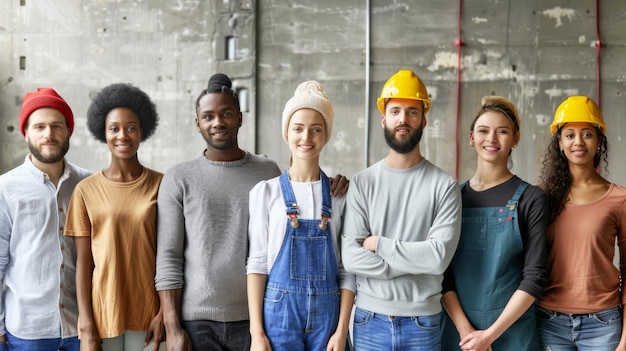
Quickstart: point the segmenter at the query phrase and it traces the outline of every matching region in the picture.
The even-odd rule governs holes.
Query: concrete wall
[[[147,92],[156,101],[161,119],[155,135],[138,150],[143,164],[162,171],[179,162],[198,156],[205,146],[194,125],[194,101],[212,73],[223,72],[233,77],[236,88],[248,91],[249,101],[239,144],[250,151],[267,154],[286,168],[290,152],[280,136],[280,117],[285,103],[299,82],[313,78],[321,82],[330,96],[336,115],[332,138],[325,150],[321,161],[328,174],[342,173],[349,176],[382,158],[387,151],[375,102],[385,80],[400,68],[413,69],[425,82],[433,102],[421,147],[426,157],[463,181],[472,175],[476,160],[467,138],[469,123],[483,95],[500,94],[515,102],[522,116],[522,141],[513,154],[514,172],[534,183],[541,167],[540,158],[550,138],[548,127],[557,106],[567,95],[585,94],[600,102],[608,128],[610,147],[609,179],[626,185],[625,166],[620,156],[626,149],[624,134],[626,51],[626,3],[622,0],[603,0],[598,12],[594,1],[518,0],[477,0],[459,1],[317,0],[219,0],[215,1],[169,0],[2,0],[0,6],[0,174],[21,163],[28,150],[17,126],[22,95],[40,86],[53,86],[69,101],[77,119],[69,157],[73,162],[96,171],[108,164],[108,149],[90,136],[85,127],[85,113],[93,95],[105,85],[120,81],[133,83]],[[459,58],[463,69],[457,76]],[[459,50],[459,28],[463,44]],[[598,32],[602,45],[598,50]]]

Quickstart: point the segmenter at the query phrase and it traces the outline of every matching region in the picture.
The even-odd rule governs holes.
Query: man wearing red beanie
[[[6,350],[79,351],[77,324],[78,313],[75,284],[75,248],[72,238],[64,237],[63,230],[70,195],[78,182],[91,173],[64,160],[74,125],[72,110],[68,104],[53,88],[39,88],[34,92],[28,92],[24,97],[19,120],[20,131],[24,136],[30,150],[23,164],[0,176],[0,283],[6,284],[6,293],[0,296],[0,351]]]

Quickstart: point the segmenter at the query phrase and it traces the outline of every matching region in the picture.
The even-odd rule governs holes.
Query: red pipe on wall
[[[461,84],[461,74],[462,52],[462,48],[463,44],[461,27],[462,21],[462,0],[458,0],[458,21],[457,25],[458,29],[457,38],[454,42],[454,44],[457,48],[457,71],[456,94],[456,119],[455,142],[456,153],[455,176],[458,180],[459,174],[460,152],[459,130],[460,128]]]
[[[600,33],[600,26],[599,19],[600,15],[599,10],[600,9],[599,4],[599,0],[595,0],[595,7],[596,31],[597,39],[595,43],[596,49],[596,99],[598,106],[600,106],[601,92],[601,49],[602,45]]]

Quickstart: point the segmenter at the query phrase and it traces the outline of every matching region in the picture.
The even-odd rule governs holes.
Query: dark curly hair
[[[569,169],[568,160],[560,148],[559,144],[559,140],[561,136],[562,127],[560,127],[552,138],[543,159],[543,165],[539,179],[542,187],[549,197],[550,203],[550,212],[549,223],[553,222],[563,209],[567,201],[572,181],[572,175]],[[608,142],[606,137],[599,128],[595,127],[598,138],[598,149],[594,157],[594,168],[598,169],[601,162],[604,163],[606,173],[608,174],[608,163],[607,159],[608,153]]]
[[[93,99],[87,111],[87,126],[92,135],[99,141],[106,143],[105,130],[106,118],[109,112],[116,108],[125,107],[130,109],[137,114],[143,134],[141,142],[151,137],[157,127],[159,118],[156,110],[156,106],[147,94],[140,89],[128,83],[116,83],[107,86],[100,91]]]
[[[228,95],[232,98],[233,102],[237,107],[238,112],[240,110],[240,106],[239,99],[238,95],[236,91],[232,89],[232,82],[230,78],[226,75],[222,73],[217,73],[210,77],[210,78],[206,89],[202,90],[196,101],[196,112],[199,106],[199,103],[202,97],[208,94],[216,93],[220,93]]]

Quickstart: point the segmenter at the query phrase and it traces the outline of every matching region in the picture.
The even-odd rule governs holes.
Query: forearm
[[[342,239],[342,259],[345,270],[350,273],[369,278],[385,279],[389,279],[406,274],[405,272],[394,269],[388,265],[386,261],[375,252],[370,251],[360,245],[359,241],[366,242],[362,239],[343,236]]]
[[[415,275],[422,274],[443,274],[450,263],[457,247],[458,239],[457,240],[452,227],[449,231],[438,228],[436,235],[430,236],[425,240],[410,241],[384,237],[380,236],[377,244],[376,253],[391,267],[398,273]],[[439,235],[445,233],[450,235]],[[431,228],[431,233],[435,230]]]
[[[250,333],[253,338],[259,336],[264,336],[265,334],[263,323],[263,307],[264,297],[267,281],[267,275],[261,274],[256,274],[248,274],[247,279],[247,287],[248,303],[250,323]]]
[[[350,319],[355,296],[354,292],[346,289],[340,289],[340,308],[339,319],[336,332],[341,332],[347,335],[349,327]]]
[[[442,303],[447,313],[450,317],[454,324],[461,338],[475,330],[471,323],[468,319],[464,312],[457,295],[456,291],[447,291],[442,297]]]
[[[455,253],[460,237],[462,204],[459,187],[455,182],[451,182],[443,193],[437,193],[435,201],[437,208],[432,218],[422,221],[416,221],[413,227],[407,228],[407,232],[401,237],[397,237],[381,235],[378,241],[376,251],[393,269],[412,275],[427,274],[432,274],[436,275],[443,274],[449,265]]]
[[[509,300],[503,311],[493,324],[486,330],[489,334],[492,340],[496,340],[498,338],[514,323],[522,316],[535,301],[534,297],[522,290],[516,290]]]
[[[367,202],[362,196],[356,179],[348,194],[344,212],[344,219],[342,224],[341,243],[341,257],[345,270],[350,273],[369,278],[373,278],[388,279],[387,263],[377,254],[363,246],[367,239],[372,236],[368,216],[368,212],[366,208]]]
[[[163,322],[167,332],[168,331],[174,329],[182,329],[181,320],[181,309],[182,293],[182,289],[173,289],[171,290],[163,290],[158,292],[160,300],[160,313],[162,313]]]

